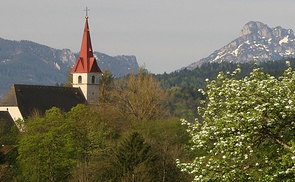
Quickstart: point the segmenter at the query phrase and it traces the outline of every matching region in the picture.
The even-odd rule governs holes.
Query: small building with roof
[[[73,87],[42,86],[40,85],[28,85],[14,84],[4,97],[0,103],[0,123],[3,120],[8,120],[4,122],[20,120],[24,120],[36,112],[41,115],[45,115],[45,111],[53,107],[57,107],[66,112],[70,111],[71,108],[79,104],[94,103],[98,101],[99,93],[99,80],[102,73],[93,54],[88,21],[88,16],[86,16],[86,20],[84,30],[81,48],[80,55],[71,72],[73,76]]]

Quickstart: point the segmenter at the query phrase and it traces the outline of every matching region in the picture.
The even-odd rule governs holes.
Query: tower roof
[[[102,73],[101,69],[100,69],[94,56],[93,55],[93,51],[91,41],[89,28],[88,21],[88,16],[86,16],[86,20],[85,25],[83,37],[81,46],[80,55],[78,59],[71,72],[72,73]]]

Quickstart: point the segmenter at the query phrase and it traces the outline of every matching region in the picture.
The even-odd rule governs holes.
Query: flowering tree
[[[199,111],[202,116],[202,120],[192,124],[184,120],[181,121],[188,126],[188,132],[191,133],[193,145],[191,149],[196,155],[195,159],[189,163],[182,163],[177,159],[178,165],[181,169],[195,176],[194,181],[290,181],[295,180],[295,74],[290,67],[290,63],[287,62],[289,68],[285,71],[283,76],[278,79],[262,72],[261,69],[254,69],[250,75],[239,80],[235,77],[241,70],[239,68],[232,73],[224,74],[220,73],[215,81],[208,81],[207,91],[200,90],[208,96],[208,102],[206,108],[199,108]]]

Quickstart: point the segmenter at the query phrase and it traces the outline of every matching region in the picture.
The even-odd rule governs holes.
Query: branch
[[[284,141],[281,140],[276,134],[272,133],[269,129],[265,128],[264,127],[261,133],[263,133],[267,135],[272,139],[274,140],[285,148],[290,150],[291,148],[292,150],[292,146],[288,144]]]

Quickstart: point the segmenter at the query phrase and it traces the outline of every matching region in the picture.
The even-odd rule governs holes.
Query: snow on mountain
[[[260,61],[277,60],[290,57],[295,57],[295,37],[292,29],[285,29],[279,26],[271,29],[268,25],[260,22],[251,21],[246,24],[241,31],[239,37],[225,46],[220,49],[215,51],[209,56],[198,61],[193,63],[185,68],[189,69],[193,69],[200,65],[204,63],[211,62],[224,62],[222,61],[241,63],[255,60]]]

